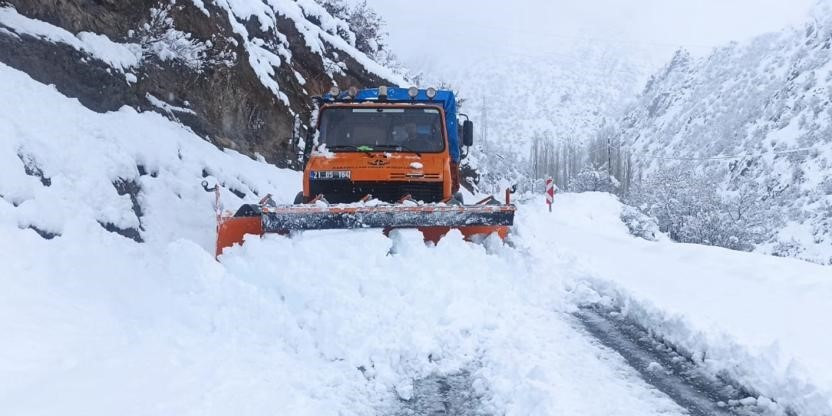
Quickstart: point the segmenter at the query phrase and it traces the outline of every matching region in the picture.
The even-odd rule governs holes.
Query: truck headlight
[[[353,86],[348,89],[348,96],[353,99],[355,99],[357,96],[359,92],[359,90],[357,87]]]
[[[351,171],[310,171],[310,179],[315,180],[351,180]]]

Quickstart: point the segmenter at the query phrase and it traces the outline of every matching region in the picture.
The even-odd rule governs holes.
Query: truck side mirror
[[[316,132],[316,130],[314,127],[310,127],[307,131],[303,152],[303,164],[305,169],[306,164],[313,149],[314,140]]]
[[[463,121],[462,136],[462,141],[463,145],[469,147],[473,145],[473,122],[469,120]]]

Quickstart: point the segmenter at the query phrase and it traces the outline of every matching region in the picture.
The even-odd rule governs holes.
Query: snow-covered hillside
[[[312,96],[322,94],[334,84],[366,86],[405,83],[398,74],[371,59],[358,45],[359,38],[366,43],[374,40],[359,37],[361,26],[332,16],[314,0],[233,1],[219,0],[125,2],[105,2],[34,0],[10,0],[0,4],[0,62],[27,73],[38,81],[53,85],[65,95],[77,98],[85,106],[99,112],[116,110],[126,105],[141,111],[153,111],[186,125],[209,142],[252,156],[257,153],[283,167],[297,159],[288,141],[311,122]]]
[[[572,146],[575,151],[596,134],[605,120],[611,121],[622,114],[626,105],[635,97],[646,78],[647,70],[639,62],[609,47],[590,44],[579,44],[569,53],[524,55],[520,54],[501,54],[474,60],[469,64],[461,65],[453,60],[424,63],[413,68],[426,74],[423,83],[445,82],[458,91],[464,100],[462,111],[470,115],[476,123],[476,150],[472,155],[481,162],[476,164],[484,175],[492,172],[498,176],[513,168],[526,174],[532,143],[537,140]]]
[[[747,43],[729,45],[704,58],[694,58],[683,52],[678,53],[668,65],[651,79],[635,107],[620,123],[619,138],[627,145],[641,175],[648,176],[662,167],[672,170],[685,169],[689,177],[693,166],[719,177],[727,193],[750,186],[759,189],[768,202],[774,201],[769,221],[772,225],[781,222],[758,249],[774,254],[799,257],[822,263],[832,263],[832,52],[832,8],[827,1],[820,1],[811,21],[802,27],[759,37]]]
[[[613,306],[686,351],[707,371],[731,376],[755,394],[738,405],[779,416],[788,407],[802,416],[832,413],[832,359],[827,355],[832,338],[823,328],[832,289],[829,267],[730,250],[634,239],[619,218],[623,206],[607,194],[559,195],[551,215],[538,196],[521,205],[510,247],[492,239],[481,245],[465,242],[454,232],[436,246],[425,245],[417,232],[396,230],[388,239],[378,230],[317,232],[249,239],[243,247],[230,248],[217,263],[211,251],[214,232],[212,196],[201,189],[203,177],[224,184],[228,208],[271,192],[278,201],[289,201],[300,185],[300,174],[275,168],[232,151],[220,151],[184,127],[156,114],[129,109],[99,114],[0,63],[0,160],[0,334],[0,414],[87,415],[136,414],[336,414],[357,415],[398,414],[401,404],[413,398],[415,381],[430,375],[470,374],[471,392],[485,414],[681,415],[687,412],[649,384],[618,355],[586,333],[572,315],[579,305],[597,303]]]

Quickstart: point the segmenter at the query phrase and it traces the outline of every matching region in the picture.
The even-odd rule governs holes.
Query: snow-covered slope
[[[474,157],[483,160],[479,167],[483,173],[511,166],[525,172],[531,146],[535,139],[562,144],[573,144],[576,149],[596,133],[605,120],[612,120],[620,116],[646,78],[647,70],[636,60],[610,48],[591,44],[575,45],[572,51],[553,54],[542,52],[532,55],[497,54],[486,58],[479,58],[463,65],[454,60],[424,63],[413,68],[427,74],[421,82],[430,84],[435,79],[446,82],[460,93],[464,100],[461,111],[469,114],[476,123],[476,150]],[[500,167],[495,159],[490,161],[496,153],[508,160]]]
[[[739,182],[753,183],[771,198],[777,198],[774,217],[785,222],[761,249],[775,254],[799,257],[823,263],[832,263],[832,52],[832,9],[828,1],[820,1],[812,19],[804,27],[762,36],[743,44],[733,44],[719,49],[710,56],[696,60],[682,51],[649,82],[637,105],[620,123],[619,137],[630,146],[632,156],[645,176],[662,166],[673,168],[695,164],[722,177],[727,189],[736,189]]]
[[[212,245],[205,235],[188,234],[196,227],[212,227],[211,203],[199,185],[204,178],[224,184],[228,190],[224,196],[230,204],[241,204],[238,195],[251,202],[268,192],[287,202],[296,194],[298,174],[274,168],[232,151],[221,152],[183,126],[169,122],[157,113],[139,113],[128,107],[116,112],[101,114],[86,110],[75,100],[53,98],[59,95],[54,88],[37,84],[26,75],[1,64],[4,88],[0,132],[0,178],[0,218],[8,225],[56,236],[81,236],[98,242],[121,241],[122,237],[106,233],[106,226],[138,239],[166,243],[181,237],[192,239],[207,248]]]
[[[85,106],[99,112],[116,110],[126,105],[141,111],[155,111],[170,119],[186,125],[210,142],[252,156],[256,153],[283,167],[297,159],[288,142],[302,126],[309,126],[312,96],[321,94],[334,84],[358,86],[405,83],[398,74],[374,61],[356,48],[356,35],[349,23],[330,15],[314,0],[251,1],[247,0],[200,0],[173,2],[104,2],[33,0],[11,0],[0,5],[0,62],[25,72],[40,82],[54,85],[65,95],[77,98]]]

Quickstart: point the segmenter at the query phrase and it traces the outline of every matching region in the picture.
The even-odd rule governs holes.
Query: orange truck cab
[[[448,202],[455,199],[461,202],[459,165],[462,158],[461,145],[470,146],[473,140],[472,122],[465,120],[460,130],[457,118],[455,97],[451,91],[424,90],[382,87],[378,89],[354,90],[350,92],[332,91],[322,98],[315,138],[307,141],[303,191],[295,203],[310,202],[320,195],[332,204],[357,202],[369,196],[382,202],[395,203],[405,198],[426,203]]]

